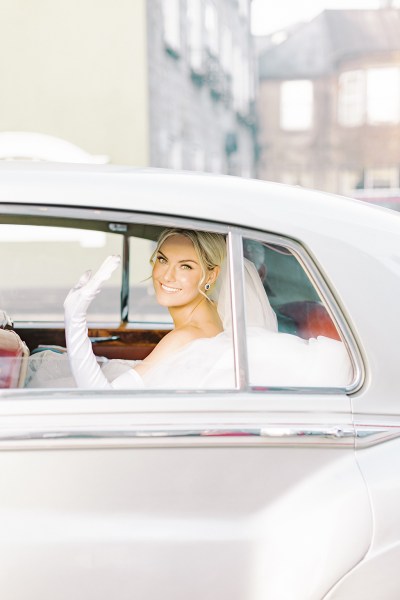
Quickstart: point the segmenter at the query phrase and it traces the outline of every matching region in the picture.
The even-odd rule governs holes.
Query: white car
[[[11,162],[0,165],[0,355],[0,532],[0,585],[2,600],[85,600],[189,600],[377,600],[400,598],[400,390],[399,377],[400,215],[341,197],[281,185],[230,177],[104,166],[72,166]],[[89,333],[98,359],[143,359],[171,326],[169,315],[155,303],[148,260],[161,229],[173,226],[226,234],[232,301],[232,382],[184,383],[169,388],[100,391],[64,385],[34,385],[32,368],[44,353],[64,353],[63,299],[83,271],[97,267],[108,254],[122,255],[122,269],[114,274],[89,309]],[[280,327],[269,346],[253,351],[246,320],[246,291],[243,281],[243,255],[255,263]],[[289,339],[293,349],[278,344]]]

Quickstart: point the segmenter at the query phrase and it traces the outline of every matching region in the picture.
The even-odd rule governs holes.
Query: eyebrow
[[[197,265],[198,263],[198,262],[192,259],[187,259],[178,261],[180,263],[186,263],[191,262]],[[168,257],[160,250],[158,250],[158,254],[162,255],[162,256],[168,260]]]

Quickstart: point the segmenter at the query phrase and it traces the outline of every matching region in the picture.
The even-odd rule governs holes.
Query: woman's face
[[[199,259],[192,243],[187,237],[178,234],[170,237],[162,244],[156,256],[152,274],[153,283],[157,299],[160,305],[168,307],[181,306],[189,304],[200,296],[199,287],[203,274]],[[203,284],[207,282],[207,277]]]

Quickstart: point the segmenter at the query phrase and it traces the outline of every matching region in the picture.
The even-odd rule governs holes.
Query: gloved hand
[[[111,275],[121,262],[120,256],[114,255],[107,257],[93,277],[90,271],[86,271],[81,277],[78,282],[69,292],[64,302],[66,342],[71,369],[77,386],[81,388],[100,389],[119,389],[143,387],[143,382],[139,374],[132,369],[120,376],[110,383],[102,373],[92,349],[92,345],[89,338],[86,317],[87,310],[94,298],[99,292],[103,284]]]

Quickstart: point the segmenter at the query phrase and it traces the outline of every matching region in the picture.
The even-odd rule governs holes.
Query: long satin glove
[[[91,271],[84,272],[76,285],[71,289],[64,302],[65,318],[65,332],[69,360],[73,376],[78,387],[94,389],[121,389],[140,388],[144,387],[143,381],[138,373],[133,368],[116,378],[113,382],[109,382],[103,374],[97,362],[88,333],[86,314],[91,302],[99,292],[104,282],[109,279],[114,270],[120,265],[120,256],[113,255],[108,257],[92,277]]]

